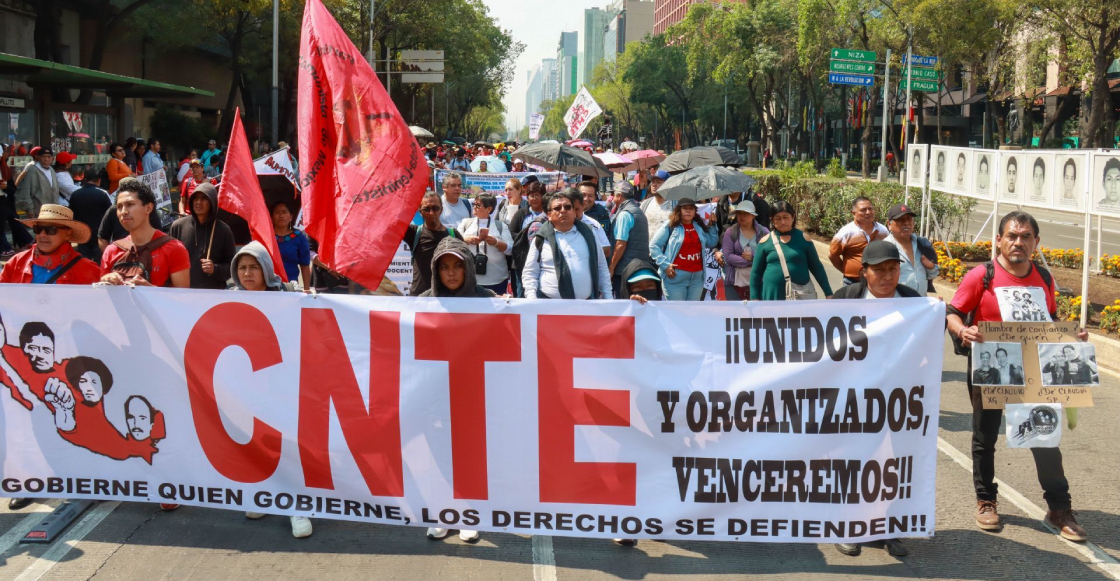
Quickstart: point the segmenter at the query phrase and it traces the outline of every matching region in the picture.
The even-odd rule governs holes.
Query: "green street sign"
[[[830,71],[834,72],[864,74],[873,74],[875,70],[875,65],[870,63],[864,63],[840,61],[830,61]]]
[[[939,85],[938,81],[921,80],[915,79],[910,82],[910,88],[912,91],[931,92],[937,92]],[[900,89],[905,90],[907,86],[907,82],[904,77],[900,83]]]
[[[936,69],[928,68],[912,67],[910,74],[914,80],[940,80],[940,74]],[[902,72],[904,79],[908,73],[903,67]]]
[[[831,59],[869,62],[875,62],[877,58],[877,53],[872,51],[868,51],[848,49],[839,49],[835,48],[831,50]]]

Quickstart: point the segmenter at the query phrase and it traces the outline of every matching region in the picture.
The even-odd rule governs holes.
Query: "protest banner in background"
[[[257,175],[279,175],[284,177],[290,181],[298,190],[300,188],[297,176],[292,165],[289,155],[289,151],[287,147],[254,160],[254,164]]]
[[[519,180],[529,175],[536,175],[539,181],[545,185],[547,192],[556,191],[564,186],[563,174],[559,172],[510,172],[504,173],[472,172],[457,172],[445,169],[436,169],[434,175],[437,193],[443,196],[443,177],[449,173],[457,173],[462,179],[462,194],[471,197],[480,193],[491,193],[495,195],[504,197],[504,188],[507,181],[512,178]]]
[[[581,87],[568,111],[565,114],[563,118],[571,139],[578,139],[580,134],[586,129],[590,121],[602,113],[602,109],[593,98],[588,91],[586,87]]]
[[[180,503],[214,508],[395,524],[569,536],[819,543],[933,535],[944,305],[935,299],[736,304],[410,298],[127,288],[0,285],[4,335],[40,345],[29,356],[7,341],[1,350],[10,389],[0,390],[3,427],[1,495]]]
[[[539,136],[539,132],[545,118],[545,115],[539,113],[535,113],[530,116],[530,140],[536,140]]]
[[[165,227],[171,224],[174,220],[173,210],[170,189],[166,177],[165,169],[161,169],[154,172],[138,176],[136,177],[152,191],[156,199],[156,209],[159,215],[161,222]]]
[[[386,276],[393,282],[403,295],[408,296],[410,291],[413,274],[412,261],[412,257],[407,245],[403,241],[398,248],[389,268],[386,272]]]

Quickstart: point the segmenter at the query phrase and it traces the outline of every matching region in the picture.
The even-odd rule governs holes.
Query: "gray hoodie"
[[[474,257],[466,243],[460,239],[449,236],[441,240],[438,244],[432,258],[432,285],[430,289],[422,293],[420,297],[496,297],[495,293],[483,287],[477,286]],[[442,282],[439,276],[438,261],[441,256],[451,253],[458,257],[463,261],[465,269],[464,283],[460,288],[453,291],[447,288]]]
[[[284,283],[275,272],[273,261],[266,248],[260,243],[256,241],[252,241],[236,253],[231,263],[231,270],[234,283],[234,290],[246,290],[241,284],[237,274],[237,266],[239,258],[244,255],[252,256],[260,264],[265,276],[267,290],[274,291],[285,291]]]

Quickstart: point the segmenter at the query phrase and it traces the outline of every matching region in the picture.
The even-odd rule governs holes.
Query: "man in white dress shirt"
[[[590,227],[578,219],[570,195],[556,194],[549,198],[546,205],[549,221],[542,226],[531,241],[523,273],[523,282],[526,298],[575,299],[607,299],[613,297],[609,271],[605,258],[599,253],[600,248]]]

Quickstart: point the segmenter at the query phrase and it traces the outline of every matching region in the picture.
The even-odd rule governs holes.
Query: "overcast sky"
[[[525,95],[527,87],[526,72],[539,64],[543,58],[554,58],[561,32],[579,31],[579,51],[583,48],[583,9],[595,7],[606,8],[611,0],[483,0],[500,27],[510,31],[514,40],[525,44],[526,48],[514,65],[515,73],[513,83],[507,88],[505,100],[507,125],[519,124],[515,129],[525,125]]]

